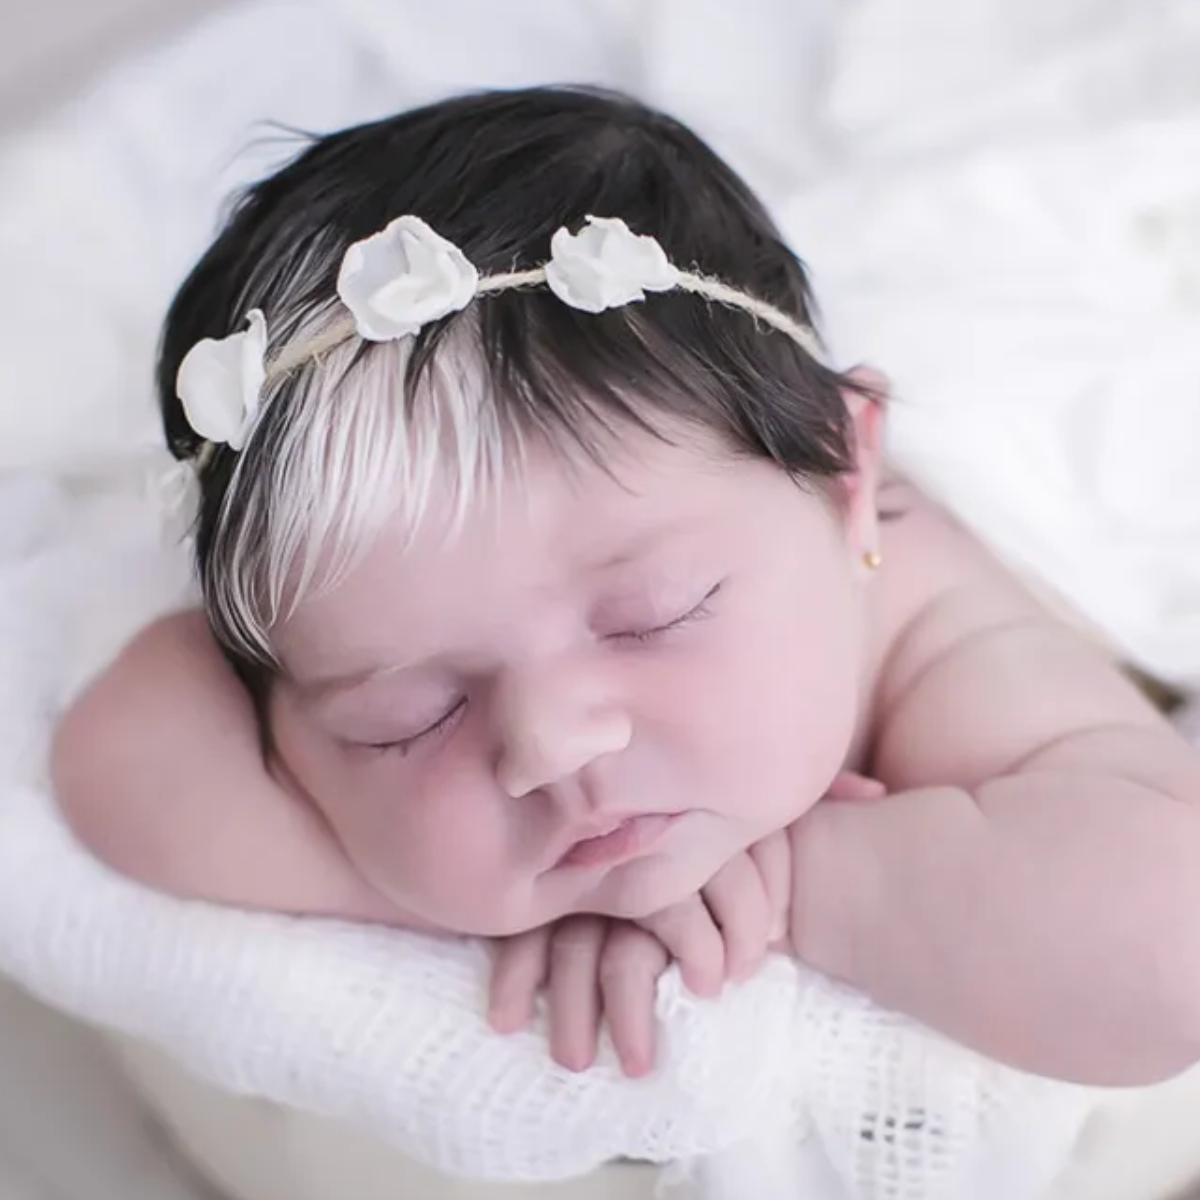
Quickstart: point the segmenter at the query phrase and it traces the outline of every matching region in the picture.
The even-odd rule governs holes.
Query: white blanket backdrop
[[[153,54],[125,63],[88,96],[0,149],[0,593],[88,527],[90,538],[109,534],[94,489],[131,483],[151,461],[157,433],[148,378],[157,324],[172,288],[213,229],[224,196],[287,152],[265,121],[323,131],[465,87],[593,80],[625,87],[687,118],[760,187],[813,273],[839,360],[871,359],[895,379],[894,455],[977,526],[1000,552],[1061,593],[1133,660],[1177,683],[1200,688],[1200,71],[1200,6],[1190,0],[751,0],[442,0],[259,0],[216,15]],[[121,1108],[88,1044],[35,1061],[29,1046],[72,1047],[75,1036],[14,997],[0,1006],[0,1162],[1,1196],[183,1196],[133,1112]],[[0,759],[26,751],[28,732],[9,723],[0,735]],[[54,1113],[71,1127],[72,1157],[55,1152]],[[0,646],[22,630],[0,626]]]

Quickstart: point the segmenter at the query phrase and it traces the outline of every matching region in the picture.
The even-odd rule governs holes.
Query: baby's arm
[[[804,961],[994,1057],[1031,1071],[1101,1085],[1141,1084],[1163,1079],[1200,1058],[1200,759],[1105,658],[1071,630],[1048,617],[969,537],[929,505],[919,505],[891,527],[890,560],[901,567],[896,588],[932,587],[894,645],[882,680],[873,770],[892,794],[880,801],[823,802],[793,827],[793,947]]]
[[[248,694],[221,655],[200,612],[188,612],[162,619],[140,634],[70,708],[55,731],[51,768],[58,803],[77,837],[104,863],[134,880],[175,895],[245,907],[363,919],[388,920],[388,906],[355,874],[316,810],[295,786],[275,777],[264,762],[257,720]]]

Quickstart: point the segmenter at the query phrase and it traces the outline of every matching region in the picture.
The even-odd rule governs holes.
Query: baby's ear
[[[890,393],[890,383],[885,375],[870,366],[858,366],[847,373],[852,385],[843,388],[842,395],[851,419],[850,435],[854,466],[844,478],[847,503],[847,530],[854,552],[860,556],[878,553],[879,542],[876,498],[884,468],[884,451],[887,403]]]

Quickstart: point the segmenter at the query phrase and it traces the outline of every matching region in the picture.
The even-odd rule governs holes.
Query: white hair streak
[[[487,497],[522,446],[511,416],[505,421],[481,357],[477,323],[469,314],[459,319],[429,362],[413,395],[404,392],[413,339],[374,344],[365,351],[354,341],[331,349],[301,372],[279,382],[262,407],[282,411],[280,418],[251,433],[256,452],[239,456],[224,497],[207,574],[207,600],[217,631],[227,643],[253,660],[276,666],[269,633],[304,601],[338,584],[391,521],[410,539],[426,524],[435,491],[448,487],[452,504],[446,536],[451,536],[474,504]],[[333,315],[328,310],[305,323],[301,337],[314,337]]]

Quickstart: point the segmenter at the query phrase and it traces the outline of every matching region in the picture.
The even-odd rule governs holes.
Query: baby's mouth
[[[597,834],[581,838],[572,844],[556,863],[556,867],[576,867],[610,865],[637,856],[652,847],[682,814],[651,813],[631,816],[618,820],[609,828]]]

